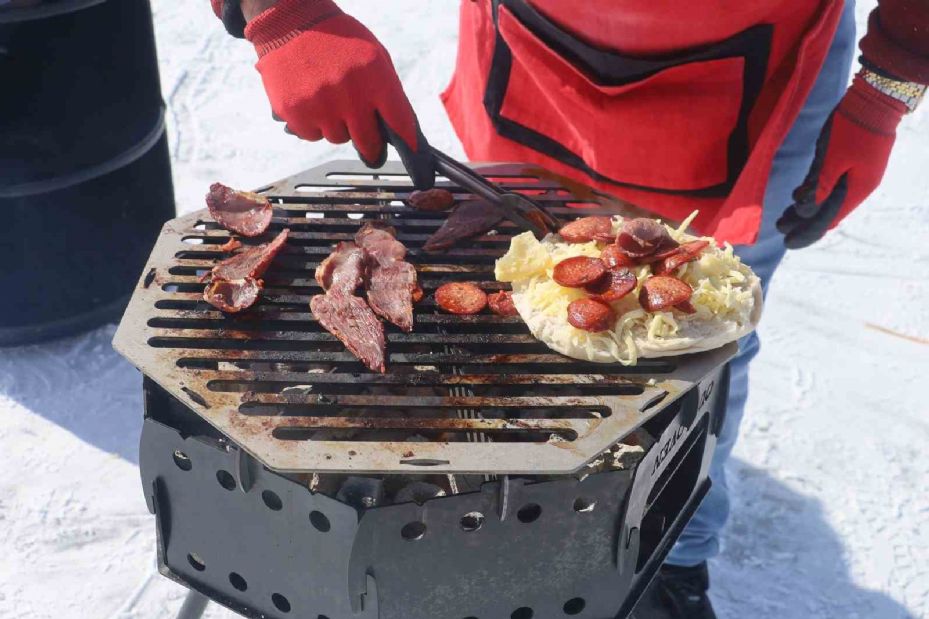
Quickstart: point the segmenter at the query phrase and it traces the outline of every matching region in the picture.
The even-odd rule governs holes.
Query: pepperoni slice
[[[675,277],[666,275],[657,275],[646,279],[640,292],[639,297],[640,304],[646,311],[658,311],[673,307],[689,300],[692,293],[691,287],[685,282]]]
[[[448,312],[461,315],[467,315],[479,313],[487,304],[487,294],[473,283],[453,282],[440,286],[435,293],[436,303],[443,309]]]
[[[598,233],[594,235],[594,240],[605,243],[614,243],[616,239],[616,235],[611,232],[607,233]]]
[[[606,272],[606,266],[600,259],[583,256],[576,256],[561,261],[553,269],[553,279],[559,284],[566,287],[583,287],[600,279]]]
[[[684,301],[675,305],[674,308],[684,313],[689,314],[693,314],[697,311],[689,299],[688,301]]]
[[[637,264],[652,264],[676,254],[680,251],[680,244],[669,237],[658,249],[655,253],[637,259]]]
[[[501,316],[517,316],[519,315],[512,298],[512,293],[508,291],[502,291],[488,295],[488,304],[492,312]]]
[[[710,244],[705,240],[698,240],[682,244],[674,253],[666,257],[652,267],[653,272],[657,274],[671,273],[682,265],[686,263],[697,259],[702,251]]]
[[[666,228],[656,221],[648,218],[637,218],[624,221],[622,228],[617,238],[617,244],[624,253],[633,258],[641,258],[655,253],[667,245],[668,241],[671,240]]]
[[[438,188],[434,188],[423,191],[417,190],[412,192],[407,201],[410,206],[418,210],[432,212],[444,211],[450,209],[454,203],[454,197],[452,193],[444,189]]]
[[[612,241],[612,221],[610,217],[604,216],[591,216],[581,218],[567,224],[560,229],[559,234],[567,243],[584,243],[595,239],[600,235],[607,235]]]
[[[587,291],[594,295],[596,299],[606,302],[611,302],[619,300],[634,290],[637,284],[637,279],[634,273],[627,269],[618,269],[609,271],[598,281],[585,287]]]
[[[582,298],[569,303],[567,310],[569,324],[579,329],[591,332],[599,332],[610,329],[615,321],[615,313],[610,306],[600,301],[590,298]]]
[[[614,269],[634,266],[637,262],[625,254],[615,244],[611,244],[603,249],[600,256],[600,260],[604,262],[609,269]]]

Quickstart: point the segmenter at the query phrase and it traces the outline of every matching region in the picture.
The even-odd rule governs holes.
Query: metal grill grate
[[[202,301],[199,277],[225,256],[217,248],[231,237],[202,211],[166,223],[113,342],[117,349],[156,382],[269,467],[282,472],[453,473],[562,474],[575,471],[661,410],[734,353],[735,346],[672,360],[644,360],[634,367],[587,363],[561,356],[534,339],[520,319],[493,315],[455,316],[437,312],[431,294],[447,281],[473,281],[488,291],[507,288],[493,278],[493,262],[506,250],[513,227],[504,221],[495,231],[443,253],[428,253],[419,249],[444,216],[410,210],[402,202],[412,188],[398,166],[373,173],[357,163],[334,162],[260,189],[274,203],[274,220],[266,236],[248,243],[264,242],[284,227],[291,229],[288,244],[265,275],[264,296],[249,314],[229,318]],[[312,272],[337,241],[351,239],[363,219],[389,219],[408,248],[426,296],[416,307],[414,333],[404,333],[387,325],[388,374],[371,374],[309,313],[309,299],[320,291]],[[508,188],[525,191],[560,217],[628,212],[632,209],[587,192],[582,199],[528,166],[492,165],[481,170]]]

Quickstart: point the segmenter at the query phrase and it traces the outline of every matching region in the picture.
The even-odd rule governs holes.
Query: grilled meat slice
[[[466,201],[456,208],[449,216],[440,228],[427,240],[423,247],[427,251],[438,251],[447,249],[459,241],[484,233],[493,228],[503,217],[500,209],[485,201]]]
[[[211,216],[225,229],[250,237],[258,236],[266,231],[272,219],[272,208],[269,201],[266,197],[254,193],[234,190],[220,183],[215,183],[210,186],[209,192],[206,197],[206,202]]]
[[[285,229],[269,243],[251,247],[220,262],[212,268],[212,280],[225,280],[229,281],[250,278],[260,278],[270,264],[286,242],[289,230]]]
[[[313,314],[323,327],[335,336],[369,369],[381,373],[385,373],[385,339],[383,325],[377,318],[374,313],[364,300],[356,296],[334,291],[312,297],[310,307]]]
[[[417,287],[417,274],[414,266],[405,261],[396,261],[384,266],[376,264],[370,266],[365,282],[368,304],[376,313],[406,332],[411,332],[413,328],[413,295]]]
[[[366,269],[365,283],[368,303],[376,313],[406,332],[413,331],[413,295],[418,287],[415,267],[404,260],[407,248],[395,238],[396,231],[390,226],[380,226],[374,223],[367,223],[355,236],[356,242],[367,252],[368,258]]]
[[[386,265],[392,262],[404,260],[407,252],[406,247],[396,239],[396,230],[391,226],[377,222],[368,222],[356,233],[354,238],[357,245],[366,250],[372,259],[381,265]]]
[[[340,292],[346,294],[352,294],[362,282],[364,275],[367,258],[367,252],[351,242],[339,242],[333,251],[317,268],[315,272],[315,279],[325,291]]]
[[[227,313],[237,313],[250,307],[256,302],[263,287],[263,281],[249,277],[230,281],[220,279],[215,280],[206,286],[203,298],[213,306]]]

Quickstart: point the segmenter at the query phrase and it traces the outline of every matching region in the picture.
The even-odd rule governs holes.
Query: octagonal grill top
[[[657,413],[735,353],[735,344],[697,355],[640,362],[636,367],[582,362],[557,354],[531,336],[520,319],[493,315],[457,316],[437,312],[431,295],[437,286],[448,281],[473,281],[489,292],[507,288],[493,277],[494,260],[506,251],[513,226],[503,221],[495,231],[442,253],[423,253],[421,246],[445,215],[415,211],[401,203],[413,188],[398,163],[374,172],[355,162],[334,162],[260,188],[275,206],[272,227],[259,239],[241,239],[247,244],[266,242],[284,227],[291,229],[289,241],[265,275],[266,289],[257,305],[241,315],[227,316],[203,301],[199,276],[227,255],[218,250],[231,236],[211,220],[206,209],[166,222],[114,338],[114,347],[150,378],[271,469],[281,472],[447,473],[556,474],[576,471]],[[339,240],[350,240],[364,219],[388,219],[409,251],[408,258],[417,268],[426,297],[416,306],[414,331],[406,334],[387,324],[388,373],[370,373],[310,314],[309,299],[321,291],[313,278],[315,267]],[[487,164],[479,169],[510,189],[523,190],[561,219],[592,214],[642,214],[628,205],[572,185],[573,194],[535,167],[515,164]],[[440,178],[439,183],[466,200],[467,195]]]

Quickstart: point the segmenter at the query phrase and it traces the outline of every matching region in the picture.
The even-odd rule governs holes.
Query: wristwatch
[[[244,31],[246,26],[246,22],[240,6],[240,0],[224,0],[221,16],[221,19],[227,32],[234,37],[243,39],[245,38]]]
[[[927,89],[927,85],[893,79],[880,74],[867,68],[862,68],[860,74],[867,83],[880,92],[903,103],[907,106],[909,112],[914,111],[923,98]]]

